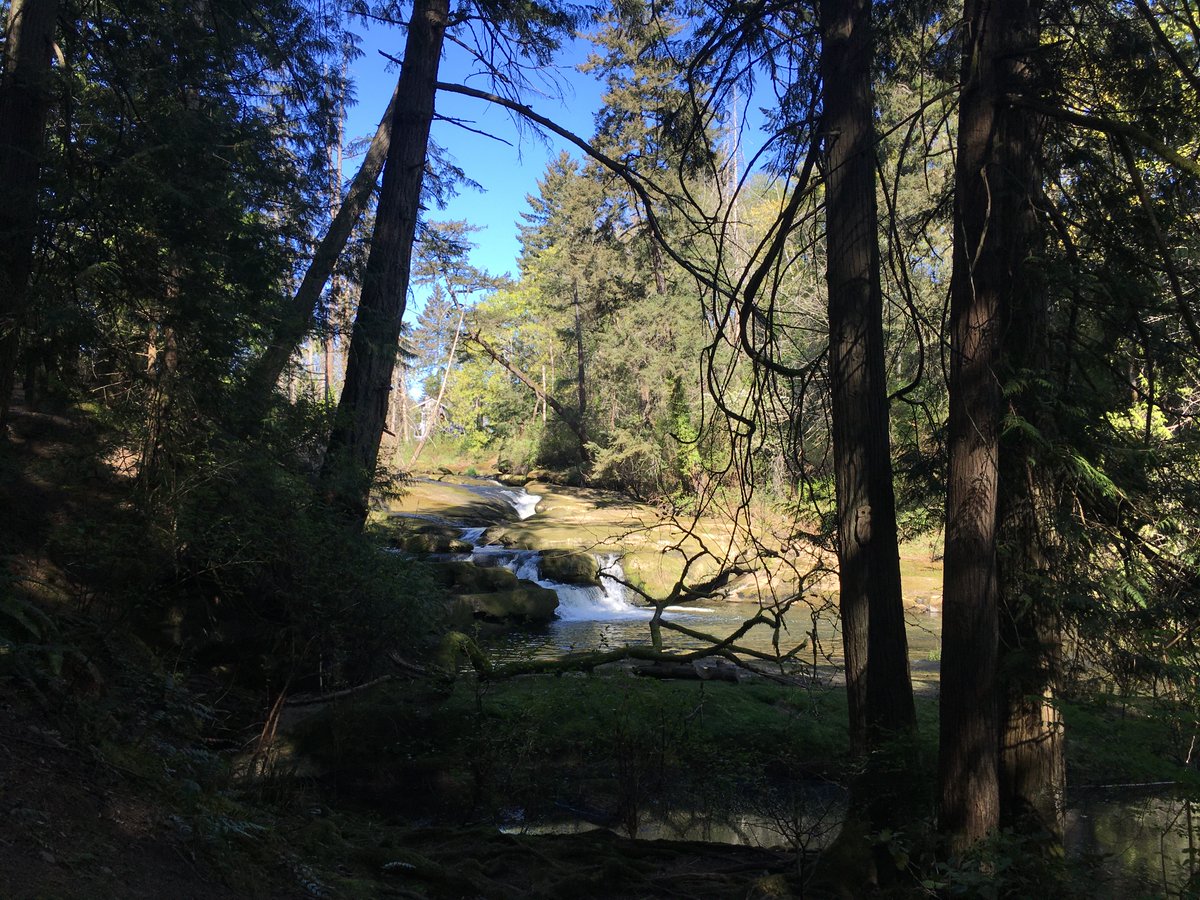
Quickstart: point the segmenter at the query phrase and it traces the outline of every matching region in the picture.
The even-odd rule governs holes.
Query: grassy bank
[[[801,779],[845,783],[853,774],[847,748],[845,694],[832,688],[808,689],[760,683],[667,682],[616,675],[567,677],[531,676],[485,685],[468,678],[436,690],[427,685],[388,686],[325,711],[298,726],[295,746],[332,783],[360,797],[384,798],[389,809],[451,821],[500,820],[508,809],[553,818],[564,810],[583,810],[603,824],[625,825],[656,806],[686,803],[709,809],[745,809]],[[1200,776],[1186,762],[1176,729],[1162,707],[1140,709],[1094,701],[1064,704],[1071,785],[1165,782],[1200,790]],[[910,775],[931,793],[937,736],[937,705],[934,699],[918,698],[922,770]]]

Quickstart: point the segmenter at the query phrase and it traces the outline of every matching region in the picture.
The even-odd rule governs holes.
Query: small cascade
[[[558,611],[559,618],[568,621],[609,621],[647,619],[653,614],[650,608],[634,606],[627,598],[624,583],[625,577],[618,554],[604,554],[597,557],[601,585],[559,585],[544,581],[545,586],[551,586],[559,593],[560,605]]]
[[[484,567],[499,567],[508,569],[521,578],[535,581],[538,569],[539,551],[513,549],[499,545],[475,546],[467,559],[476,565]]]
[[[514,508],[520,520],[524,520],[535,514],[537,504],[543,498],[539,495],[533,495],[522,489],[518,491],[510,490],[502,490],[498,493]]]
[[[473,546],[467,559],[475,565],[506,568],[521,579],[528,580],[555,591],[559,598],[558,619],[563,622],[612,622],[648,620],[653,614],[652,608],[636,605],[627,595],[620,553],[599,554],[596,558],[600,577],[600,585],[560,583],[541,577],[541,555],[540,551],[515,549],[499,545],[480,545],[487,530],[485,526],[461,529],[461,539]],[[542,496],[529,494],[523,488],[507,489],[494,482],[471,489],[505,500],[523,521],[533,515]],[[668,607],[666,612],[679,613],[709,612],[708,610],[692,607]]]
[[[536,551],[530,551],[514,559],[515,565],[513,569],[518,578],[537,582],[548,587],[554,586],[552,582],[544,582],[540,580],[540,553]]]
[[[487,529],[487,525],[478,527],[470,527],[461,529],[461,540],[466,543],[470,544],[474,547],[478,545]]]

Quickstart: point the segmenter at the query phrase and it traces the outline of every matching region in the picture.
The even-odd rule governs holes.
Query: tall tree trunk
[[[449,12],[449,0],[416,0],[410,21],[401,75],[397,88],[392,128],[393,139],[387,158],[368,262],[353,328],[344,383],[321,475],[352,522],[359,528],[365,520],[370,487],[376,464],[409,284],[411,258],[418,217],[430,127],[433,120],[437,73]]]
[[[821,7],[826,202],[827,266],[834,464],[839,528],[839,584],[852,743],[862,753],[880,738],[906,732],[916,727],[903,612],[889,434],[876,192],[874,106],[871,73],[873,54],[870,0],[823,0]]]
[[[26,312],[38,217],[38,179],[49,99],[48,79],[59,0],[12,0],[5,29],[4,71],[0,76],[0,435],[7,420],[13,387],[22,327]]]
[[[327,403],[333,396],[334,380],[333,373],[337,350],[335,341],[342,315],[341,288],[337,274],[333,270],[329,283],[329,292],[325,315],[326,327],[323,336],[324,374],[324,399]],[[341,195],[344,140],[345,110],[344,91],[337,101],[335,144],[329,149],[330,165],[330,195],[329,214],[333,225],[343,204]],[[344,81],[346,65],[344,57],[339,77]],[[340,247],[335,257],[340,254]]]
[[[1011,415],[1040,431],[1043,440],[1031,440],[1026,428],[1009,428],[1001,436],[999,468],[998,551],[1000,673],[1000,825],[1028,834],[1047,836],[1050,847],[1061,845],[1065,827],[1065,768],[1063,726],[1055,700],[1061,657],[1059,607],[1053,587],[1055,547],[1053,469],[1041,450],[1055,428],[1052,400],[1044,386],[1050,379],[1049,304],[1047,287],[1032,259],[1044,252],[1045,236],[1039,208],[1043,202],[1041,170],[1043,123],[1035,112],[1023,105],[1002,109],[998,166],[1007,178],[1013,205],[1009,300],[1004,318],[1004,359],[1000,370]],[[1005,19],[1013,33],[1010,51],[1002,61],[1006,95],[1035,96],[1039,80],[1031,60],[1040,44],[1038,1],[1020,6],[1021,14]]]
[[[253,415],[259,415],[266,405],[265,400],[278,382],[292,355],[310,330],[321,293],[332,274],[337,261],[368,203],[389,154],[393,122],[400,88],[398,84],[360,167],[318,247],[300,285],[275,326],[270,344],[251,369],[247,382]],[[332,382],[331,353],[326,362],[326,378]]]
[[[582,308],[577,280],[573,285],[574,320],[577,360],[577,414],[575,418],[577,426],[576,430],[580,444],[580,459],[585,462],[588,457],[586,419],[587,411],[587,398],[585,374],[585,358],[583,342],[583,331]]]
[[[1037,48],[1038,0],[967,0],[956,170],[955,233],[950,319],[951,336],[949,450],[940,725],[939,822],[953,849],[960,850],[981,839],[1000,822],[1000,719],[997,667],[999,633],[997,540],[1004,404],[1001,379],[1014,338],[1004,333],[1023,285],[1034,183],[1028,115],[1006,103],[1006,95],[1026,88],[1028,54]],[[1005,491],[1017,488],[1006,481]]]
[[[1039,466],[1034,449],[1026,446],[1021,452],[1006,439],[1002,442],[1000,531],[1003,549],[999,568],[1001,677],[1000,684],[1000,754],[999,811],[1000,825],[1028,835],[1044,835],[1050,847],[1061,846],[1065,828],[1064,796],[1066,784],[1063,723],[1055,701],[1062,657],[1058,606],[1048,588],[1052,582],[1054,556],[1050,518],[1052,492],[1044,466]]]

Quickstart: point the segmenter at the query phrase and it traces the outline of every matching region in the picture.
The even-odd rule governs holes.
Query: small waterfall
[[[478,527],[461,528],[461,540],[472,545],[473,547],[478,545],[487,529],[487,525]]]
[[[594,621],[633,621],[650,619],[653,609],[630,602],[624,583],[625,578],[620,555],[615,553],[596,555],[601,585],[564,584],[541,577],[541,551],[508,548],[501,545],[478,545],[487,527],[462,528],[462,539],[474,546],[467,558],[476,565],[502,567],[512,572],[520,579],[531,581],[555,591],[559,598],[558,618],[563,621],[579,622]],[[667,607],[665,613],[705,613],[711,610],[695,607]]]
[[[543,497],[539,495],[528,494],[523,488],[518,491],[514,490],[502,490],[498,493],[514,508],[520,520],[525,520],[535,513],[537,505]]]
[[[651,617],[653,609],[632,606],[624,597],[623,589],[615,588],[611,582],[603,586],[583,585],[552,585],[559,596],[560,603],[557,613],[560,619],[566,621],[604,621],[645,620]]]
[[[634,606],[627,598],[624,583],[625,577],[618,554],[604,554],[597,557],[601,585],[558,585],[544,583],[558,591],[560,602],[558,612],[559,618],[568,621],[603,621],[648,619],[653,611],[649,608]]]
[[[513,559],[515,564],[513,570],[518,578],[537,582],[543,586],[552,587],[553,582],[544,582],[540,580],[540,553],[536,551],[526,551]]]
[[[600,585],[565,584],[542,578],[540,569],[541,555],[539,551],[513,549],[499,545],[480,545],[488,528],[482,527],[461,528],[461,539],[473,546],[468,558],[475,565],[504,567],[519,577],[555,591],[559,598],[558,619],[564,622],[612,622],[648,620],[654,609],[636,604],[627,595],[620,553],[600,554],[596,556],[600,578]],[[523,488],[508,489],[495,482],[470,488],[482,494],[500,498],[512,506],[521,521],[534,515],[542,496],[530,494]],[[705,609],[692,607],[669,607],[664,611],[675,613],[709,612]]]
[[[468,558],[472,563],[482,566],[498,566],[513,572],[518,578],[531,581],[555,591],[559,598],[558,618],[567,621],[609,621],[647,619],[652,613],[651,609],[635,606],[627,598],[623,583],[624,575],[618,554],[605,554],[597,557],[601,578],[601,585],[565,584],[541,577],[541,551],[512,549],[497,545],[475,547]]]

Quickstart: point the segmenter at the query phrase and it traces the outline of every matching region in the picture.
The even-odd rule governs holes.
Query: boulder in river
[[[436,579],[454,593],[460,594],[512,590],[517,586],[519,580],[513,572],[497,566],[480,566],[468,561],[444,561],[436,564],[433,571]]]
[[[460,539],[461,529],[453,526],[430,523],[422,523],[414,525],[402,526],[399,533],[392,537],[391,544],[410,553],[430,554],[435,553],[463,553],[470,552],[472,546]],[[400,517],[395,517],[392,521],[398,521]]]
[[[478,622],[506,626],[546,624],[554,618],[559,602],[557,593],[534,582],[518,578],[512,571],[499,567],[482,567],[466,561],[449,561],[436,564],[434,568],[435,577],[448,588],[451,594],[451,618],[456,626],[464,628]]]
[[[540,572],[543,579],[566,584],[581,584],[600,585],[599,568],[594,555],[552,548],[543,552],[540,562]]]
[[[559,602],[556,592],[532,582],[520,580],[515,588],[481,593],[456,595],[452,601],[452,618],[460,625],[481,621],[488,624],[503,625],[534,625],[547,623],[553,619]]]

